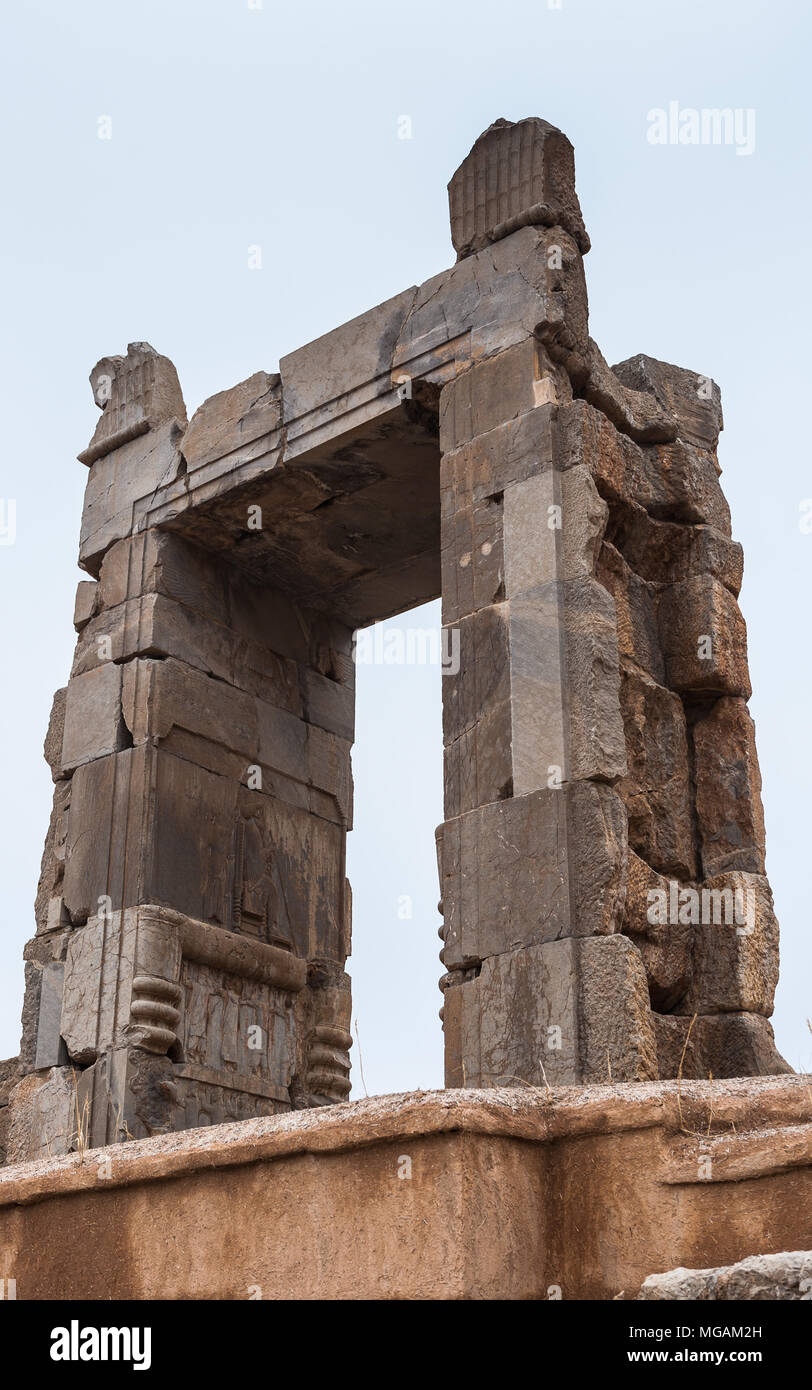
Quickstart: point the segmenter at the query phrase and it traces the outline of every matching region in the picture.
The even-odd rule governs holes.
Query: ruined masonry
[[[448,185],[455,265],[282,359],[278,374],[262,372],[204,402],[189,422],[174,365],[145,342],[99,362],[90,375],[99,423],[80,460],[88,469],[75,614],[78,643],[68,685],[56,694],[45,752],[54,777],[54,802],[29,946],[20,1057],[0,1066],[0,1145],[9,1163],[186,1128],[344,1101],[350,1092],[350,896],[344,846],[352,822],[353,632],[442,594],[444,626],[459,633],[460,669],[444,678],[445,820],[437,833],[443,918],[442,981],[447,1087],[482,1087],[764,1075],[791,1070],[776,1053],[769,1021],[778,971],[778,933],[764,861],[764,829],[739,591],[743,569],[715,459],[722,418],[718,387],[705,376],[639,355],[610,369],[589,333],[583,258],[590,246],[575,190],[572,145],[544,120],[497,121],[478,140]]]

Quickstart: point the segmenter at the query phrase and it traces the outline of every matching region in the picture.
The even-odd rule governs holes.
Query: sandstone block
[[[749,698],[751,691],[747,663],[746,627],[736,601],[720,582],[708,576],[700,576],[674,585],[664,591],[660,599],[659,618],[661,642],[666,661],[667,682],[672,689],[685,694],[716,693]]]
[[[761,798],[761,780],[755,745],[755,727],[743,700],[723,696],[695,722],[692,729],[694,779],[696,790],[696,816],[700,840],[703,874],[705,878],[730,870],[764,874],[764,819]]]

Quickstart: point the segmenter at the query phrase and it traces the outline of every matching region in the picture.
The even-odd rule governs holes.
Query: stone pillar
[[[170,1130],[345,1099],[349,1091],[349,900],[344,876],[346,831],[351,822],[350,752],[354,715],[352,632],[339,622],[300,609],[282,593],[251,583],[226,555],[215,555],[168,531],[138,530],[136,503],[161,481],[182,474],[185,413],[173,366],[147,346],[136,343],[124,358],[103,359],[90,378],[105,410],[85,460],[90,469],[82,529],[81,562],[95,577],[79,584],[76,605],[77,644],[69,685],[57,695],[46,747],[55,780],[55,799],[37,903],[37,935],[26,951],[28,979],[20,1069],[25,1077],[14,1093],[8,1151],[11,1161]],[[234,401],[219,400],[226,421]]]
[[[549,311],[535,331],[493,356],[469,361],[441,397],[443,622],[459,634],[460,670],[444,680],[445,822],[438,836],[442,887],[446,1084],[475,1086],[641,1080],[677,1075],[731,1075],[784,1070],[768,1024],[777,972],[777,935],[763,863],[763,829],[748,694],[743,623],[735,601],[741,569],[714,458],[721,417],[717,388],[705,378],[640,357],[612,371],[589,336],[582,254],[587,250],[568,141],[544,122],[496,123],[478,142],[449,185],[454,240],[460,257],[499,241],[501,264],[511,266],[512,233],[529,223],[545,228],[537,254],[546,263]],[[746,925],[724,913],[746,898],[751,910]],[[682,921],[679,893],[687,887],[695,919]],[[666,894],[666,918],[656,920],[661,890]]]

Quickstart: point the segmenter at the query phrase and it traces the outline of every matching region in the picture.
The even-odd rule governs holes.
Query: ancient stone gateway
[[[764,836],[739,590],[743,562],[718,479],[719,389],[707,378],[639,355],[610,369],[589,334],[583,258],[590,247],[575,191],[573,151],[565,136],[542,120],[498,121],[481,136],[448,185],[456,265],[282,359],[278,375],[262,372],[206,401],[188,422],[175,367],[145,342],[99,362],[90,377],[101,418],[81,461],[88,467],[76,608],[77,648],[69,683],[56,697],[46,748],[56,787],[28,963],[21,1058],[6,1067],[5,1143],[10,1161],[344,1100],[350,1091],[350,901],[344,845],[352,821],[353,633],[440,594],[454,662],[443,682],[445,820],[436,837],[442,889],[446,1086],[504,1086],[766,1075],[790,1070],[776,1053],[769,1021],[778,966],[777,929],[764,867]]]

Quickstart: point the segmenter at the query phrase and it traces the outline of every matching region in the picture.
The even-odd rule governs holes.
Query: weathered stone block
[[[538,404],[538,346],[534,337],[528,336],[525,340],[482,362],[474,362],[441,390],[440,407],[440,447],[443,455],[467,444],[475,437],[502,425],[532,409]]]
[[[771,1024],[766,1017],[748,1013],[728,1013],[692,1018],[678,1015],[653,1013],[652,1020],[657,1040],[659,1074],[661,1079],[682,1076],[685,1080],[714,1078],[719,1079],[748,1076],[764,1076],[792,1073],[792,1069],[778,1053]]]
[[[62,767],[65,772],[72,772],[80,765],[97,759],[126,746],[128,738],[122,715],[122,668],[110,661],[94,670],[72,678],[67,689],[62,750]]]
[[[716,578],[737,598],[741,587],[743,571],[743,553],[741,545],[709,525],[658,520],[637,503],[627,499],[613,501],[607,538],[617,548],[634,571],[645,580],[659,584],[670,584],[706,574]]]
[[[55,691],[50,715],[48,729],[44,744],[44,757],[50,768],[53,780],[58,781],[65,775],[62,766],[62,759],[67,691],[67,686]]]
[[[11,1121],[7,1139],[7,1160],[9,1164],[22,1163],[69,1152],[77,1147],[77,1128],[76,1090],[72,1068],[54,1067],[46,1072],[28,1074],[17,1084],[10,1097]]]
[[[616,365],[611,369],[628,388],[653,394],[660,405],[677,419],[681,438],[704,449],[715,450],[723,424],[720,389],[709,377],[640,354]]]
[[[43,966],[41,982],[34,1067],[39,1070],[60,1066],[68,1062],[61,1036],[60,1026],[65,966],[63,961],[50,961]]]
[[[686,996],[691,978],[694,925],[676,920],[661,921],[657,912],[653,910],[657,901],[653,894],[663,894],[667,902],[670,897],[670,883],[630,849],[628,856],[627,888],[622,929],[639,951],[644,965],[652,1008],[664,1012],[676,1006]]]
[[[737,870],[757,874],[764,873],[764,819],[761,798],[761,779],[755,745],[755,727],[743,700],[723,696],[692,725],[693,773],[696,790],[696,813],[704,877],[708,878],[728,870]]]
[[[611,933],[619,928],[625,899],[626,837],[625,813],[619,798],[608,786],[585,782],[494,803],[445,823],[441,890],[444,914],[444,963],[447,969],[463,968],[496,954],[565,937]]]
[[[182,452],[190,471],[243,447],[253,441],[277,430],[281,423],[281,378],[261,371],[233,387],[208,398],[193,415],[183,438]]]
[[[544,226],[560,225],[576,238],[583,253],[590,247],[575,189],[573,148],[566,136],[558,129],[537,117],[514,122],[501,119],[492,124],[478,139],[448,185],[453,245],[461,258],[529,223]]]
[[[591,471],[601,495],[611,502],[633,501],[660,519],[692,524],[708,524],[725,536],[730,535],[730,515],[711,456],[682,441],[657,445],[641,446],[619,431],[601,411],[583,401],[577,400],[570,406],[559,406],[553,437],[556,466],[564,470],[574,464],[585,464]]]
[[[548,404],[539,406],[484,434],[475,437],[459,449],[441,456],[441,491],[451,493],[457,510],[494,498],[511,486],[550,466],[553,460],[553,420],[557,407]]]
[[[607,504],[600,497],[587,469],[577,465],[562,475],[553,469],[546,469],[506,489],[503,502],[505,575],[506,596],[510,599],[536,591],[546,583],[590,578],[594,573],[608,514]]]
[[[445,989],[443,1023],[447,1041],[446,1086],[476,1086],[568,1084],[579,1077],[577,992],[578,988],[577,942],[562,940],[515,950],[486,959],[475,977]]]
[[[597,578],[612,596],[615,606],[619,657],[626,663],[632,663],[662,685],[665,677],[665,663],[660,644],[657,605],[658,594],[655,586],[647,582],[634,573],[618,550],[611,544],[603,543],[597,566]],[[573,468],[565,477],[579,470]]]
[[[563,583],[563,620],[566,649],[565,722],[569,738],[568,775],[570,779],[597,778],[612,781],[626,773],[626,752],[619,698],[620,686],[615,605],[611,597],[598,581],[586,579]]]
[[[153,493],[176,476],[180,463],[178,448],[183,433],[176,420],[170,420],[138,438],[134,438],[95,460],[91,466],[86,489],[80,537],[79,564],[93,576],[98,576],[104,554],[115,541],[129,535],[133,529],[135,504]]]
[[[186,423],[186,411],[175,367],[169,359],[157,353],[147,342],[129,343],[126,356],[103,357],[91,371],[90,380],[94,398],[102,413],[90,445],[78,458],[89,466],[101,456],[106,455],[150,430],[155,430],[165,421],[174,420],[184,427]]]
[[[95,614],[97,610],[99,601],[99,587],[97,581],[91,580],[78,582],[74,610],[74,626],[77,632],[81,631]]]
[[[50,930],[58,923],[60,915],[58,907],[54,910],[53,903],[61,904],[60,894],[65,862],[65,852],[71,791],[71,780],[56,783],[50,821],[42,856],[40,874],[35,903],[35,914],[38,932]]]
[[[809,1298],[808,1291],[812,1283],[812,1251],[752,1256],[731,1266],[702,1269],[677,1268],[666,1273],[652,1275],[647,1278],[637,1296],[638,1300],[651,1301],[674,1300],[703,1301],[802,1301]]]
[[[640,953],[627,937],[618,934],[607,937],[586,938],[578,942],[580,1057],[580,1080],[586,1083],[604,1081],[641,1081],[657,1078],[656,1045],[651,1018],[645,969]]]
[[[674,585],[664,591],[660,599],[659,618],[662,648],[665,655],[668,686],[679,692],[687,694],[716,693],[750,698],[751,689],[747,665],[747,647],[745,623],[735,599],[719,581],[709,576],[700,576]]]
[[[681,699],[645,675],[625,667],[622,673],[620,698],[625,736],[628,773],[616,785],[628,809],[630,845],[654,869],[683,879],[695,878],[697,865],[694,837],[688,743],[685,717]]]
[[[774,915],[770,887],[765,877],[734,872],[718,875],[702,886],[698,908],[700,919],[694,933],[691,987],[675,1011],[683,1014],[712,1014],[738,1011],[768,1016],[772,1013],[774,993],[778,977],[778,925]]]

